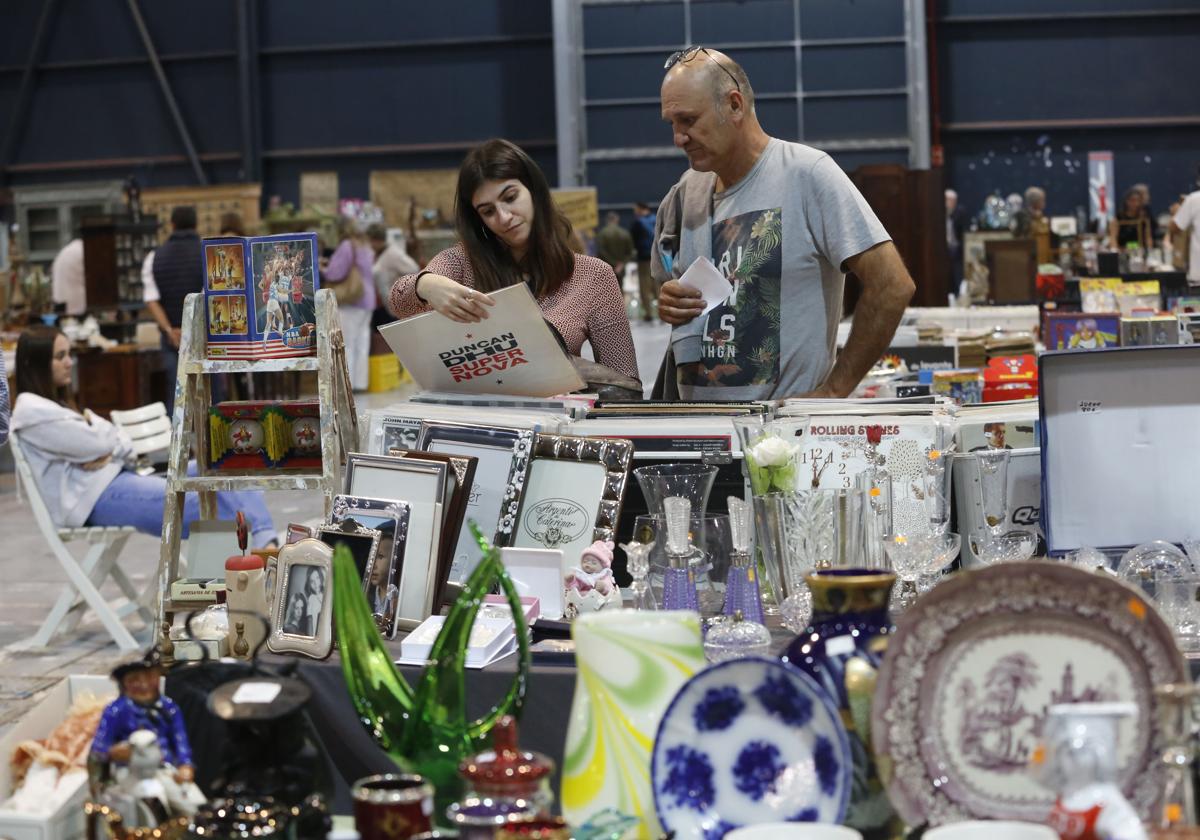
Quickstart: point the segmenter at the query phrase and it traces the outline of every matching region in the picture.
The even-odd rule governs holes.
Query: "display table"
[[[335,789],[334,813],[350,813],[352,809],[348,788],[357,779],[376,773],[395,772],[396,766],[375,742],[360,721],[348,694],[337,652],[324,661],[302,661],[296,673],[314,692],[308,707],[309,716],[332,765]],[[520,746],[526,750],[543,753],[555,761],[556,771],[551,781],[551,789],[557,792],[576,673],[574,665],[535,665],[531,669],[519,730]],[[466,675],[467,712],[471,720],[483,716],[503,697],[513,678],[518,660],[514,654],[482,670],[467,670]],[[398,665],[399,672],[414,688],[423,669]],[[399,656],[399,641],[387,643],[394,656]]]

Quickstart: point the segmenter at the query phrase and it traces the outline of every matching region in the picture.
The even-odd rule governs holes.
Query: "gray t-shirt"
[[[672,331],[672,348],[677,366],[680,398],[724,400],[779,399],[813,390],[825,380],[832,368],[844,286],[843,261],[891,238],[849,178],[824,151],[772,138],[750,173],[732,188],[715,194],[716,174],[687,171],[664,201],[664,208],[673,201],[680,220],[677,251],[673,256],[673,275],[678,278],[698,256],[709,257],[732,285],[729,298],[708,313]]]

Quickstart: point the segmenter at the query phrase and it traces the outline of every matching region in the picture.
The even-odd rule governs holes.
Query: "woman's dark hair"
[[[470,151],[460,167],[456,190],[455,209],[457,229],[474,272],[475,286],[483,292],[490,292],[518,283],[522,272],[528,273],[536,296],[540,298],[553,294],[573,274],[575,258],[570,246],[571,224],[554,203],[545,176],[535,162],[521,148],[506,140],[493,138]],[[534,215],[526,251],[521,267],[517,265],[510,252],[488,229],[471,201],[475,193],[487,181],[504,181],[511,179],[519,180],[531,194]]]
[[[17,393],[31,393],[73,408],[74,403],[68,387],[55,387],[53,380],[52,367],[55,340],[64,333],[55,328],[38,327],[24,331],[18,341],[15,365],[15,382]]]

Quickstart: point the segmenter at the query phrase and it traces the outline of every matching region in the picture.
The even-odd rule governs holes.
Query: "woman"
[[[295,635],[308,636],[315,636],[309,617],[304,594],[297,591],[290,597],[283,628],[285,632]]]
[[[162,476],[141,476],[130,469],[135,459],[131,441],[123,431],[86,409],[79,413],[69,393],[74,363],[68,339],[57,329],[26,330],[19,339],[16,358],[16,386],[18,394],[12,413],[12,431],[17,433],[41,495],[55,524],[61,528],[87,526],[132,526],[142,533],[161,537],[166,481]],[[275,543],[276,533],[261,494],[255,490],[217,493],[219,517],[231,521],[241,509],[250,523],[255,547]],[[200,519],[197,493],[186,494],[183,515],[183,538],[187,537],[190,523]]]
[[[321,569],[314,566],[309,568],[304,593],[306,601],[307,614],[315,620],[320,616],[322,610],[324,597],[324,575]]]
[[[340,222],[341,241],[322,271],[322,281],[334,284],[347,280],[353,268],[357,267],[361,274],[363,294],[357,301],[339,306],[347,362],[353,391],[364,391],[368,388],[369,355],[371,336],[370,322],[377,300],[373,279],[374,252],[356,220],[343,217]]]
[[[475,323],[487,318],[487,308],[494,305],[488,293],[523,281],[528,283],[546,320],[557,330],[571,354],[578,356],[584,341],[590,341],[597,362],[636,380],[639,376],[624,300],[607,264],[596,258],[571,252],[571,223],[556,209],[543,173],[528,155],[509,141],[494,138],[471,151],[461,165],[456,190],[456,224],[461,243],[436,255],[422,272],[400,278],[391,289],[391,305],[401,319],[431,309],[459,323]]]

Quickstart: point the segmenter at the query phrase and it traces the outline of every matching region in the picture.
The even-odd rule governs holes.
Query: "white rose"
[[[794,457],[799,445],[790,444],[781,438],[771,436],[763,440],[751,448],[750,457],[755,464],[760,467],[772,467],[784,465]]]

